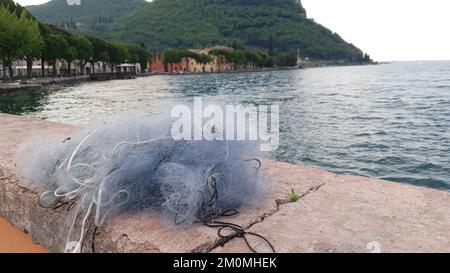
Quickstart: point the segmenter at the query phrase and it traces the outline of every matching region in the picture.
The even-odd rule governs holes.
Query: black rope
[[[86,240],[86,236],[85,236],[82,241],[80,251],[80,253],[83,253],[83,248]],[[86,234],[88,234],[93,225],[92,223],[91,223],[88,228],[86,232]]]
[[[249,249],[254,253],[258,253],[250,244],[247,238],[247,234],[262,239],[269,246],[273,253],[276,253],[275,249],[268,239],[261,235],[256,233],[251,232],[247,232],[242,226],[232,223],[228,222],[217,221],[213,220],[219,217],[230,217],[238,214],[239,213],[236,209],[231,209],[221,212],[220,208],[217,206],[218,198],[218,194],[217,185],[218,179],[214,176],[213,171],[216,166],[217,165],[213,165],[210,170],[213,174],[205,175],[204,182],[212,193],[212,197],[203,204],[206,205],[206,214],[199,217],[199,219],[205,226],[213,228],[218,228],[218,236],[221,238],[226,239],[222,245],[222,247],[230,240],[234,238],[243,238]],[[260,164],[256,169],[256,174],[258,173],[262,165],[260,160],[256,159],[252,159],[248,160],[244,160],[247,162],[251,161],[255,161]],[[222,231],[229,229],[233,231],[231,235],[224,235]]]
[[[67,212],[69,212],[74,208],[78,201],[78,199],[77,201],[78,197],[77,199],[73,200],[69,205],[67,209]]]
[[[94,227],[93,230],[91,244],[91,249],[92,253],[95,253],[95,239],[97,232],[98,228],[95,224],[91,223],[88,228],[86,232],[87,235],[93,226]],[[86,239],[86,236],[85,236],[82,241],[80,252],[81,253],[83,253],[83,250]]]
[[[61,203],[59,204],[52,208],[54,209],[52,210],[56,210],[70,203],[68,202],[63,202],[65,203]]]
[[[262,166],[262,162],[258,159],[254,158],[256,159],[248,159],[243,161],[248,162],[254,161],[258,163],[258,167],[256,167],[256,174],[257,176]]]
[[[243,238],[246,244],[250,250],[254,253],[258,253],[251,245],[247,238],[247,235],[255,236],[263,240],[270,248],[273,253],[277,253],[274,247],[268,239],[261,235],[253,232],[244,231],[246,230],[241,226],[233,223],[227,222],[217,221],[213,221],[208,223],[204,223],[205,226],[212,228],[218,228],[218,237],[222,238],[227,240],[221,244],[222,248],[230,240],[236,238]],[[223,233],[225,229],[229,229],[233,231],[233,233],[229,235],[224,235]],[[235,211],[234,215],[239,212]],[[225,214],[221,216],[229,216]]]
[[[57,210],[61,208],[62,207],[67,205],[67,212],[70,212],[74,207],[77,204],[78,198],[75,199],[70,201],[62,202],[59,203],[52,208],[52,210]],[[40,203],[39,205],[44,208]]]
[[[95,239],[97,232],[98,227],[96,226],[94,226],[94,232],[93,230],[91,245],[92,253],[95,253]]]

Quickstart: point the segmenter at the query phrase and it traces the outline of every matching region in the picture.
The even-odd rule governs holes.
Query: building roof
[[[207,52],[214,50],[221,50],[230,51],[234,51],[234,49],[233,48],[220,45],[217,45],[206,49],[206,51],[209,51]]]

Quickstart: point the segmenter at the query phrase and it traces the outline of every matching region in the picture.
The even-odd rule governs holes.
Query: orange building
[[[174,73],[188,72],[188,62],[187,58],[182,58],[179,63],[169,63],[167,66],[167,72]]]
[[[158,73],[165,72],[165,68],[163,63],[162,62],[162,54],[160,53],[156,53],[154,54],[153,54],[151,59],[149,60],[148,69],[149,67],[149,72],[154,73]]]

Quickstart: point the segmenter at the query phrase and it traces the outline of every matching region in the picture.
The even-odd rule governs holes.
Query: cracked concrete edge
[[[270,179],[270,194],[265,209],[256,211],[251,220],[245,225],[241,225],[244,231],[248,231],[253,227],[264,222],[267,219],[279,212],[282,206],[293,203],[289,199],[289,193],[291,189],[298,194],[300,198],[297,202],[301,201],[307,196],[317,191],[322,187],[337,177],[338,175],[327,171],[305,166],[273,161],[267,159],[262,161],[264,166],[262,171],[264,176]],[[208,251],[214,253],[218,248],[222,247],[232,240],[238,240],[239,238],[235,236],[230,236],[230,238],[223,238],[212,248]],[[236,232],[229,234],[236,235]]]
[[[274,200],[276,205],[276,209],[269,212],[267,212],[260,216],[252,222],[247,226],[242,228],[246,233],[253,227],[259,224],[261,224],[267,219],[280,211],[284,205],[301,202],[303,201],[305,197],[317,191],[321,188],[327,184],[327,182],[321,184],[311,187],[300,195],[298,200],[294,202],[288,199],[289,198],[284,199],[280,199]],[[233,240],[238,240],[240,237],[232,236],[228,238],[223,238],[219,242],[207,251],[213,253],[218,247],[224,247],[228,243]],[[237,235],[235,233],[231,235]]]
[[[319,187],[313,187],[312,191],[305,195],[297,203],[284,203],[276,213],[247,230],[264,236],[274,245],[277,252],[293,252],[312,253],[316,252],[359,253],[377,252],[396,253],[423,252],[430,253],[450,252],[450,234],[448,230],[450,223],[450,216],[448,212],[450,201],[450,193],[438,190],[413,186],[405,184],[354,176],[337,176],[334,180]],[[244,241],[238,237],[226,243],[224,247],[215,249],[213,253],[233,253],[250,252]],[[270,252],[267,245],[257,240],[249,240],[260,252]]]

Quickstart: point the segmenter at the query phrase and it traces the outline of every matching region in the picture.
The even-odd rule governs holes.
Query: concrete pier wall
[[[247,230],[263,235],[272,243],[277,252],[450,252],[450,193],[446,192],[385,181],[354,176],[341,176],[319,169],[265,160],[263,164],[263,174],[271,186],[270,196],[263,206],[256,208],[243,208],[238,215],[223,220],[244,226]],[[41,136],[45,137],[56,134],[69,138],[75,128],[68,125],[48,122],[33,118],[0,114],[0,216],[19,229],[30,235],[34,242],[53,252],[62,251],[63,235],[58,233],[61,225],[66,223],[67,210],[64,206],[56,210],[42,209],[37,204],[37,194],[40,190],[17,176],[14,170],[13,158],[19,144],[31,137]],[[250,252],[242,238],[225,239],[218,237],[216,229],[198,225],[188,229],[171,229],[161,224],[158,218],[153,218],[146,214],[129,214],[116,217],[96,232],[94,243],[88,235],[84,251],[107,252]],[[256,250],[263,252],[269,250],[263,242],[249,236],[249,241]],[[297,202],[291,203],[288,196],[292,188],[301,196]]]
[[[16,228],[12,226],[7,222],[4,219],[0,218],[0,253],[46,253],[45,249],[37,245],[33,244],[30,236],[22,232]]]

